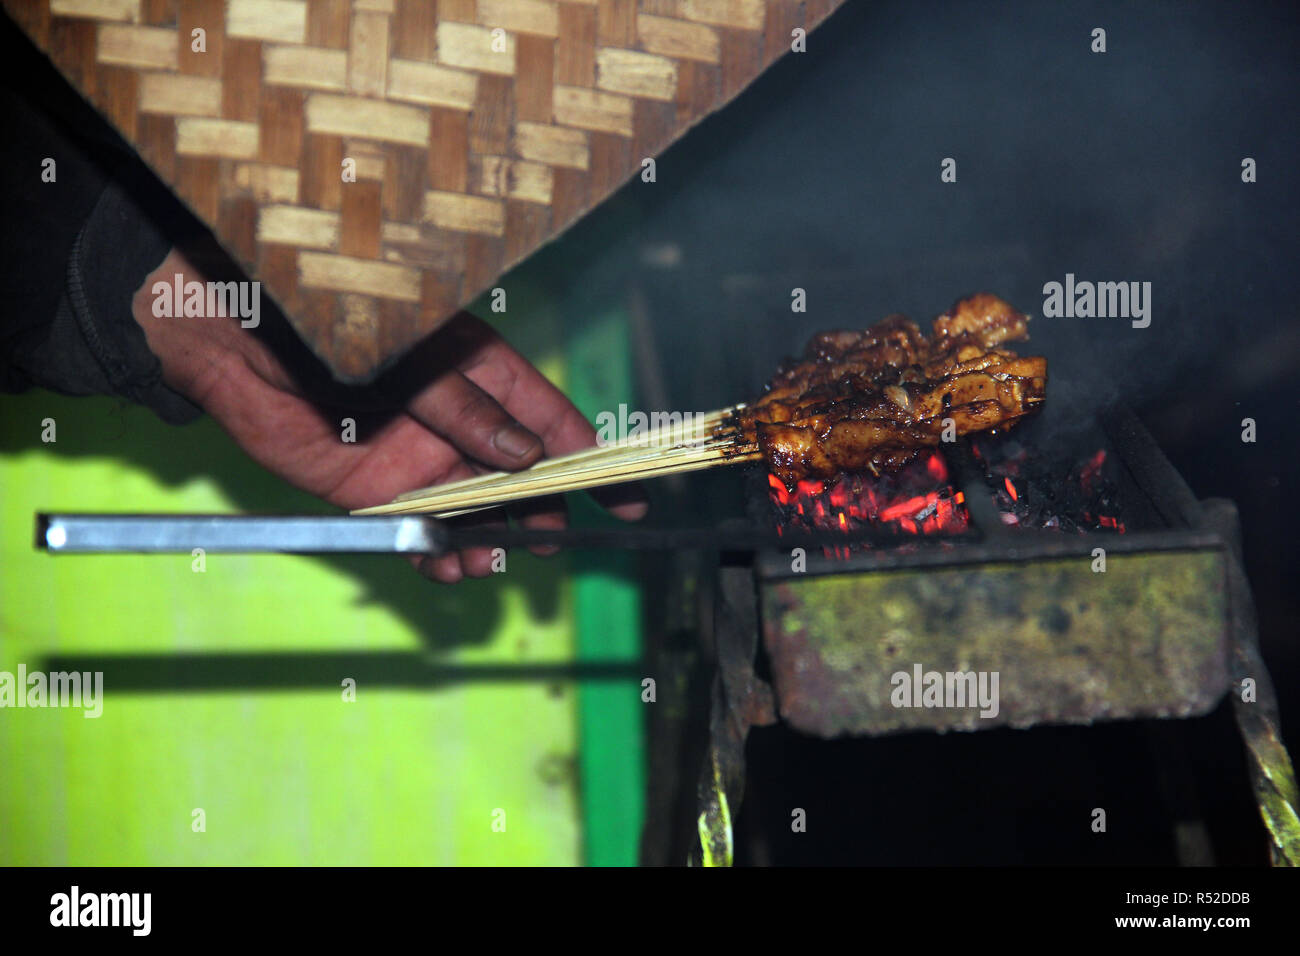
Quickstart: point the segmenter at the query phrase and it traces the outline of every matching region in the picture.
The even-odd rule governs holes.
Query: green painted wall
[[[528,665],[638,659],[637,597],[627,578],[568,554],[544,560],[512,552],[507,575],[448,588],[422,580],[401,559],[209,555],[200,574],[187,556],[50,556],[33,549],[33,514],[39,511],[304,512],[324,509],[250,463],[211,421],[170,429],[146,411],[106,399],[74,399],[36,392],[0,399],[0,671],[43,669],[49,655],[151,654],[171,667],[218,667],[177,656],[275,652],[289,673],[296,655],[343,654],[338,680],[298,690],[171,691],[161,666],[156,690],[117,694],[109,684],[102,718],[56,709],[0,709],[0,864],[557,864],[634,862],[641,814],[641,747],[637,680],[586,685],[550,678],[493,684],[455,670],[485,663]],[[344,703],[339,685],[353,660],[361,673],[373,653],[407,652],[451,669],[451,678],[430,688],[403,689],[359,681],[356,703]],[[509,337],[558,381],[564,368],[554,313],[538,309]],[[40,444],[41,420],[57,421],[57,444]],[[206,813],[206,832],[192,831],[193,809]],[[505,833],[491,826],[497,809],[505,809]],[[604,398],[589,384],[582,391],[589,402]]]
[[[644,713],[639,676],[628,679],[583,682],[579,691],[579,717],[587,860],[592,865],[632,865],[637,862],[644,815],[645,770]],[[583,660],[605,660],[634,665],[641,660],[641,598],[635,555],[605,551],[574,554],[578,657]],[[626,318],[619,310],[596,314],[593,322],[569,340],[570,398],[594,422],[599,411],[613,408],[632,395],[632,372]],[[588,500],[574,505],[579,522],[596,509]]]
[[[73,710],[0,709],[0,864],[574,863],[580,852],[575,779],[576,736],[573,685],[464,683],[431,691],[372,688],[361,681],[355,703],[344,703],[338,686],[309,691],[116,694],[108,685],[103,716],[92,720]],[[205,573],[194,573],[188,556],[48,556],[32,548],[32,514],[39,510],[232,512],[249,496],[268,510],[302,511],[320,507],[259,472],[209,421],[171,430],[140,409],[34,393],[5,400],[2,415],[5,436],[36,435],[45,416],[58,422],[58,450],[29,450],[0,457],[0,670],[41,669],[47,654],[274,652],[332,652],[427,651],[448,663],[564,661],[572,657],[571,599],[559,564],[514,555],[504,578],[446,588],[421,580],[401,559],[208,555]],[[182,464],[163,476],[129,457],[126,445],[155,447]],[[206,811],[206,833],[191,832],[191,811]],[[506,832],[493,832],[492,813],[506,809]],[[233,475],[236,492],[213,480],[209,474]],[[122,446],[124,459],[104,455],[113,444]]]

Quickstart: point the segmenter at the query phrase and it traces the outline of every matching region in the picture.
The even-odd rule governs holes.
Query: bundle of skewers
[[[980,294],[964,299],[935,319],[930,337],[904,316],[892,316],[868,329],[819,333],[810,340],[801,359],[785,362],[756,401],[692,417],[689,422],[636,434],[622,441],[543,461],[519,472],[500,472],[407,492],[387,504],[358,510],[356,514],[428,513],[448,517],[531,498],[759,460],[790,488],[803,478],[831,481],[848,472],[879,474],[901,468],[926,449],[968,433],[1008,428],[1040,408],[1046,389],[1046,358],[1021,357],[1001,346],[1008,341],[1026,338],[1028,317],[993,295]]]
[[[680,424],[638,432],[624,440],[541,461],[519,472],[498,472],[406,492],[387,504],[360,509],[353,514],[431,513],[446,518],[519,500],[700,470],[727,464],[757,460],[761,455],[756,444],[745,440],[735,416],[743,405],[693,417],[688,426]]]

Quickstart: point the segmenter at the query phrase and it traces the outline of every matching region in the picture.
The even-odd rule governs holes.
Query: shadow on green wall
[[[253,513],[337,513],[337,509],[286,484],[254,463],[208,418],[183,427],[168,426],[144,411],[108,398],[72,398],[41,391],[6,398],[0,417],[0,455],[8,457],[37,452],[68,458],[114,459],[147,472],[165,486],[176,487],[197,479],[211,480],[230,501],[233,511]],[[503,623],[505,613],[499,582],[489,578],[448,586],[424,580],[403,558],[378,555],[313,556],[364,585],[362,603],[381,605],[400,615],[431,652],[483,645]],[[560,595],[567,569],[565,556],[546,559],[511,554],[510,584],[523,593],[533,620],[551,622],[561,613]],[[41,444],[39,421],[48,416],[61,423],[58,443]],[[76,502],[49,501],[43,506],[76,511]],[[147,503],[130,502],[123,511],[148,511]],[[286,634],[286,647],[308,643]]]

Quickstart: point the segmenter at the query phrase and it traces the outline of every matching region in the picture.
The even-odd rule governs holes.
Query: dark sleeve
[[[9,66],[0,82],[0,168],[6,172],[0,179],[0,252],[0,391],[18,392],[39,386],[70,395],[113,394],[147,406],[168,422],[178,424],[198,418],[202,411],[162,382],[162,368],[131,313],[131,296],[172,247],[195,234],[200,227],[158,183],[128,147],[66,83],[6,18],[0,15],[0,48]],[[46,182],[48,165],[53,160],[53,181]]]

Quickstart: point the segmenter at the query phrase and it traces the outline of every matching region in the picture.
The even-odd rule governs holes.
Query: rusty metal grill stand
[[[1216,703],[1226,691],[1232,695],[1235,719],[1247,750],[1253,794],[1269,836],[1273,865],[1300,866],[1300,824],[1295,773],[1281,736],[1277,699],[1259,648],[1255,608],[1241,560],[1239,523],[1234,503],[1221,499],[1198,501],[1137,418],[1122,408],[1102,418],[1105,430],[1125,463],[1132,482],[1148,497],[1169,529],[1181,529],[1184,541],[1203,544],[1207,534],[1222,552],[1226,578],[1227,664],[1209,704]],[[750,729],[777,721],[777,692],[755,672],[760,626],[761,559],[752,566],[741,555],[723,555],[718,571],[713,623],[715,670],[706,750],[697,787],[697,831],[687,862],[692,865],[731,865],[734,861],[733,820],[744,793],[745,745]],[[1178,840],[1182,862],[1205,862],[1195,845],[1207,843],[1194,837]],[[995,529],[984,537],[981,550],[1028,539]],[[1149,716],[1181,716],[1210,709],[1202,698],[1180,712],[1155,713]],[[1009,548],[1002,561],[1031,558],[1033,548]],[[984,489],[964,481],[967,502],[981,501]],[[978,505],[972,511],[973,522],[982,530],[989,527],[989,514],[978,513]]]
[[[1166,519],[1217,533],[1228,548],[1227,570],[1229,606],[1230,688],[1235,720],[1247,751],[1253,795],[1270,836],[1270,853],[1274,866],[1300,866],[1300,802],[1294,769],[1281,735],[1279,710],[1275,689],[1259,648],[1257,614],[1243,563],[1239,517],[1235,503],[1226,499],[1198,500],[1134,414],[1122,409],[1107,422],[1107,430],[1118,443],[1129,446],[1125,459],[1131,467],[1145,469],[1134,476],[1152,499],[1175,510]],[[1246,681],[1254,682],[1254,695],[1250,700],[1244,690]],[[1133,445],[1141,446],[1143,455],[1132,454]]]
[[[714,631],[717,666],[712,688],[712,703],[709,721],[709,747],[697,790],[699,840],[689,861],[691,865],[731,865],[734,859],[732,818],[744,792],[744,750],[750,727],[772,725],[777,719],[772,688],[755,673],[754,664],[758,650],[759,620],[753,571],[748,562],[733,555],[723,555],[718,574],[718,591],[714,612]]]

